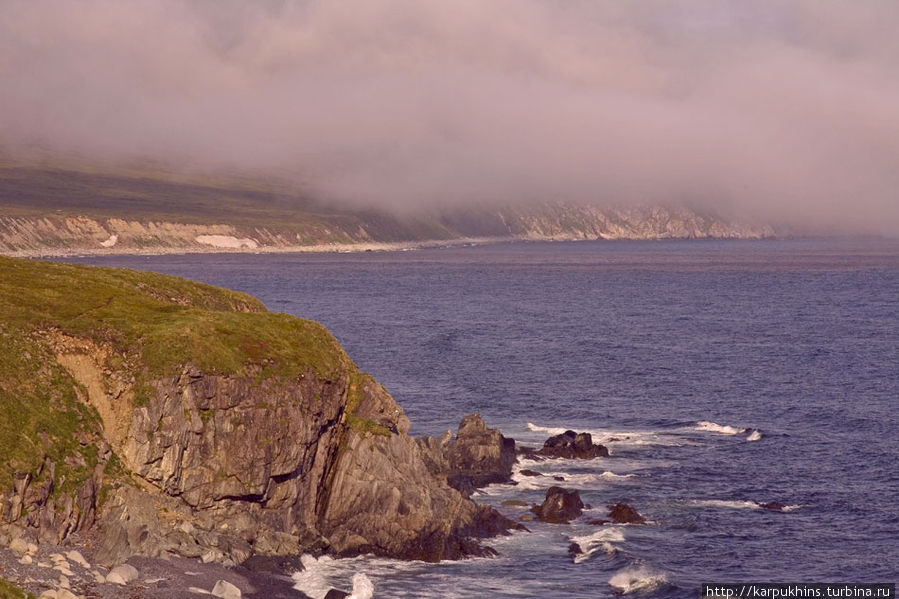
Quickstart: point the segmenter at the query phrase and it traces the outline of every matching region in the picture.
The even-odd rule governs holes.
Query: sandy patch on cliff
[[[257,249],[258,244],[255,240],[248,238],[238,238],[234,236],[226,235],[199,235],[195,237],[195,241],[202,244],[220,248],[238,249],[242,248]]]

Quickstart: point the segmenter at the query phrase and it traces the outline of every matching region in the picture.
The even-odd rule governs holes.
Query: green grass
[[[56,464],[57,494],[77,488],[90,474],[98,462],[94,442],[101,434],[97,412],[79,401],[76,381],[55,359],[49,339],[62,333],[107,349],[106,367],[132,379],[136,405],[147,401],[154,388],[151,382],[176,376],[188,365],[207,374],[253,376],[259,381],[270,378],[291,379],[311,372],[324,379],[333,380],[355,367],[331,334],[320,324],[288,315],[269,313],[261,302],[247,295],[170,276],[117,269],[80,266],[0,257],[0,476],[0,488],[9,488],[17,474],[38,473],[47,458]]]
[[[34,595],[30,593],[27,593],[4,579],[0,579],[0,599],[34,599]]]

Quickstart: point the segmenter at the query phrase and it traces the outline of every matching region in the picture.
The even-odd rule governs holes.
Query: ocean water
[[[607,505],[625,500],[651,521],[646,526],[527,523],[531,531],[489,541],[500,557],[430,564],[360,557],[351,560],[307,559],[307,569],[296,577],[298,588],[317,598],[329,587],[373,586],[374,597],[697,597],[702,582],[895,582],[899,567],[899,242],[874,240],[517,243],[384,253],[309,255],[206,255],[82,258],[75,261],[167,272],[252,293],[271,309],[318,320],[330,328],[360,367],[381,381],[404,408],[416,434],[439,435],[473,410],[520,443],[538,446],[549,435],[566,429],[585,430],[610,447],[609,459],[518,464],[548,474],[540,479],[516,475],[519,485],[491,486],[475,497],[516,519],[524,511],[499,505],[508,498],[538,503],[552,483],[579,490],[593,519],[605,516]],[[788,505],[783,513],[759,509],[755,501]],[[570,542],[578,542],[587,553],[574,560],[567,553]]]

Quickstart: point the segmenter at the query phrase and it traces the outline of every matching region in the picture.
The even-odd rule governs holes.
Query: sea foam
[[[711,421],[701,421],[697,423],[697,429],[702,431],[728,435],[733,435],[742,434],[748,430],[745,428],[738,428],[726,425],[721,425]]]
[[[666,583],[667,579],[666,575],[660,572],[656,572],[644,567],[631,567],[618,572],[609,579],[609,585],[624,594],[654,589]]]
[[[578,544],[582,552],[574,557],[574,563],[578,564],[587,560],[598,551],[602,550],[608,555],[614,555],[617,551],[616,543],[623,542],[625,539],[623,531],[615,527],[605,527],[589,535],[577,536],[570,537],[570,541]]]

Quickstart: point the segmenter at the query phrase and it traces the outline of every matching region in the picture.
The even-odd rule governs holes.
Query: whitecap
[[[570,537],[570,541],[577,544],[580,548],[582,552],[574,557],[574,563],[577,564],[584,562],[597,552],[601,550],[608,555],[614,555],[617,551],[616,543],[623,542],[625,539],[623,531],[619,528],[615,527],[604,527],[592,534],[580,536],[574,536]]]
[[[746,441],[757,441],[761,439],[762,437],[761,431],[760,431],[756,429],[751,432],[747,437]]]
[[[609,471],[605,471],[599,475],[602,478],[608,480],[627,479],[632,478],[637,475],[632,473],[626,474],[617,474],[613,472]]]
[[[784,506],[781,510],[783,512],[790,512],[798,510],[804,506],[800,504],[794,504],[792,505],[788,505]]]
[[[609,579],[609,585],[623,593],[627,594],[638,591],[650,590],[658,587],[667,582],[667,578],[664,573],[653,571],[644,567],[631,567],[618,572]]]
[[[711,507],[737,509],[762,509],[760,505],[755,501],[747,500],[696,500],[691,502],[694,505],[700,507]]]
[[[528,421],[527,426],[528,430],[536,432],[546,433],[552,435],[558,435],[563,433],[570,429],[554,427],[545,427],[536,425]]]
[[[744,433],[748,429],[744,428],[738,428],[726,425],[721,425],[711,421],[699,421],[697,425],[698,430],[727,435],[735,435]]]

